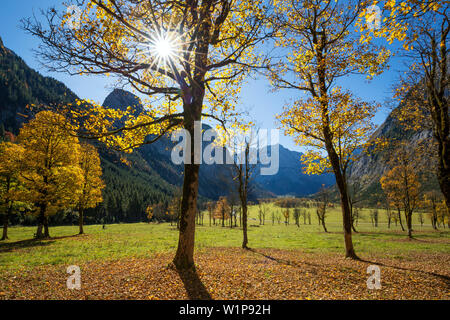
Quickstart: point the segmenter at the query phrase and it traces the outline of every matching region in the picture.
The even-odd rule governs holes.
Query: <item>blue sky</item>
[[[44,75],[53,77],[64,83],[82,99],[90,99],[102,103],[114,84],[111,78],[95,76],[71,76],[61,73],[49,73],[39,64],[32,51],[39,45],[39,41],[26,33],[20,28],[20,18],[31,17],[34,13],[39,16],[39,9],[54,6],[61,6],[62,0],[16,0],[12,1],[2,1],[0,12],[0,34],[5,46],[11,49],[24,59],[27,64]],[[272,93],[268,82],[263,77],[255,80],[249,80],[242,92],[241,99],[243,108],[249,108],[251,119],[257,123],[259,127],[268,129],[276,128],[275,115],[281,112],[284,104],[289,100],[299,95],[296,91],[288,90]],[[402,67],[400,59],[392,59],[390,69],[370,82],[366,81],[364,76],[351,76],[342,80],[340,84],[353,91],[356,95],[365,100],[376,101],[383,104],[392,97],[391,88],[398,78],[399,71]],[[290,137],[286,137],[280,134],[280,143],[292,150],[302,151],[300,147],[294,145]],[[376,116],[375,122],[380,125],[389,113],[389,108],[382,108]]]

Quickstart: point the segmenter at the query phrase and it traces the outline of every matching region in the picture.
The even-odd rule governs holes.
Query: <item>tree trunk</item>
[[[243,235],[243,239],[242,248],[247,249],[248,249],[248,245],[247,226],[247,208],[246,204],[243,203],[242,208],[243,206],[242,213],[242,221]]]
[[[408,212],[407,214],[406,212],[406,219],[408,231],[408,236],[411,240],[412,238],[412,212]]]
[[[351,227],[353,232],[357,233],[356,229],[355,228],[355,219],[354,214],[353,205],[351,201],[349,201],[350,210],[351,218]]]
[[[44,238],[50,238],[49,231],[48,222],[48,218],[46,215],[44,218]]]
[[[7,233],[8,229],[9,213],[9,212],[7,214],[3,215],[3,232],[1,240],[7,240],[8,238],[8,237]],[[7,210],[9,211],[9,209]]]
[[[355,228],[354,223],[354,219],[352,219],[352,224],[351,225],[353,232],[358,233],[356,229]]]
[[[79,212],[79,233],[80,235],[84,233],[83,227],[84,221],[84,213],[82,209],[80,209]]]
[[[437,216],[435,211],[434,209],[431,219],[432,226],[434,230],[437,230],[437,219],[436,215]]]
[[[405,230],[403,226],[403,223],[402,222],[400,209],[398,209],[398,218],[402,231],[406,231]]]
[[[323,218],[322,217],[321,221],[323,228],[326,233],[328,232],[325,225],[325,219]]]
[[[438,182],[442,193],[444,197],[447,208],[448,213],[450,214],[450,140],[448,137],[448,132],[446,137],[439,137],[435,132],[435,138],[437,138],[438,142],[439,164],[438,162],[437,174]]]
[[[359,259],[354,250],[352,239],[352,220],[346,184],[345,181],[344,176],[341,172],[339,163],[339,159],[335,151],[330,148],[327,148],[331,164],[332,164],[335,175],[336,181],[340,194],[341,206],[343,219],[344,241],[345,243],[346,257],[354,259]]]
[[[194,260],[193,256],[194,252],[195,234],[195,216],[197,205],[198,182],[199,168],[199,164],[185,164],[185,168],[183,188],[183,196],[182,200],[178,248],[173,262],[179,269],[188,269],[194,266]]]
[[[46,206],[45,204],[41,204],[40,207],[40,209],[38,217],[38,225],[35,237],[38,239],[40,239],[44,238],[44,236],[42,232],[44,226],[45,216]]]

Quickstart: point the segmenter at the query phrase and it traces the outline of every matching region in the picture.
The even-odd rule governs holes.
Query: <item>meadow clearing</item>
[[[0,298],[13,299],[25,298],[30,299],[163,299],[196,298],[231,299],[368,299],[374,298],[437,299],[450,299],[450,230],[442,228],[435,232],[427,219],[422,227],[414,217],[414,239],[409,241],[405,232],[393,223],[388,230],[385,214],[380,210],[378,227],[373,227],[369,217],[370,209],[364,209],[357,227],[358,233],[353,234],[356,251],[363,261],[344,260],[341,214],[338,208],[330,209],[327,221],[328,234],[324,232],[313,214],[311,224],[304,225],[300,218],[300,228],[291,221],[289,225],[274,223],[266,217],[265,224],[260,226],[257,217],[257,206],[251,206],[249,221],[249,250],[241,249],[242,229],[210,225],[206,214],[203,225],[196,226],[196,256],[197,270],[188,275],[179,273],[169,266],[176,248],[178,235],[177,229],[169,223],[108,224],[105,229],[100,225],[86,225],[84,235],[77,235],[77,226],[50,227],[51,240],[32,240],[36,227],[12,227],[9,234],[10,239],[0,243]],[[82,271],[83,286],[81,290],[67,290],[66,285],[68,265],[79,265]],[[382,272],[382,288],[378,290],[367,290],[367,265],[380,265]],[[282,210],[271,206],[269,210]]]

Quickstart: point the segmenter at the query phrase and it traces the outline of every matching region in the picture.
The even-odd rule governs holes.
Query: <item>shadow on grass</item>
[[[436,277],[446,282],[447,285],[450,286],[450,277],[445,275],[440,274],[438,273],[425,271],[412,268],[408,268],[391,265],[386,264],[379,262],[370,261],[362,258],[356,260],[353,260],[366,263],[373,265],[377,265],[399,270],[406,271],[410,271],[425,274]],[[277,258],[258,251],[254,249],[248,249],[248,250],[278,263],[295,267],[300,268],[304,265],[312,266],[314,267],[323,268],[325,265],[319,265],[306,262],[302,261],[301,263],[297,263],[289,260]]]
[[[39,239],[29,239],[12,242],[0,242],[0,253],[8,252],[12,252],[13,250],[27,248],[43,246],[48,246],[55,242],[57,240],[68,238],[76,237],[79,235],[71,235],[69,236],[64,236],[54,237]]]
[[[181,279],[183,283],[187,293],[189,300],[213,300],[210,294],[202,282],[198,275],[196,270],[193,268],[187,270],[181,269],[174,267]]]
[[[366,260],[364,259],[359,260],[362,262],[368,263],[372,265],[376,265],[390,268],[405,271],[410,271],[425,274],[439,278],[445,281],[448,286],[450,286],[450,277],[445,275],[440,274],[433,272],[429,272],[427,271],[410,268],[401,267],[397,266],[389,265],[384,263]]]
[[[444,235],[449,234],[445,231],[431,231],[427,232],[418,230],[413,230],[412,238],[408,238],[407,231],[403,232],[402,231],[396,232],[380,232],[362,231],[355,234],[359,236],[371,238],[378,240],[389,241],[406,241],[404,242],[413,241],[427,243],[445,243],[446,239]]]
[[[262,252],[257,251],[256,249],[249,248],[245,250],[255,253],[264,257],[268,259],[276,262],[280,264],[286,265],[298,268],[302,268],[302,265],[306,265],[316,267],[324,267],[319,265],[302,261],[301,263],[294,262],[286,259],[283,259],[271,256],[266,254]]]
[[[54,240],[49,238],[48,240],[44,239],[30,239],[13,242],[5,243],[0,243],[0,253],[8,252],[12,252],[14,250],[18,249],[34,247],[43,246],[47,246],[56,241]]]

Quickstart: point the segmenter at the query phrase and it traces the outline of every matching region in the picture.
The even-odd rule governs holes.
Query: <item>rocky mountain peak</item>
[[[144,109],[140,99],[135,95],[125,90],[116,88],[108,95],[104,101],[103,106],[106,107],[120,110],[125,111],[129,107],[136,109],[135,115],[141,113]]]

